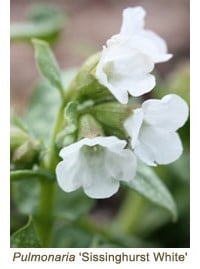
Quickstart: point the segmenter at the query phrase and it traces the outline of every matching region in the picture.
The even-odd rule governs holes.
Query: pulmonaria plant
[[[109,39],[101,52],[90,57],[78,71],[68,71],[68,75],[74,73],[66,84],[55,58],[48,44],[41,40],[33,39],[37,64],[40,72],[47,81],[45,90],[43,86],[39,98],[45,94],[56,93],[51,104],[48,97],[44,99],[49,106],[44,105],[36,126],[32,117],[27,120],[32,133],[15,118],[12,123],[11,134],[11,157],[12,167],[11,177],[14,181],[20,178],[38,178],[41,185],[39,207],[35,206],[30,207],[38,210],[34,215],[43,246],[48,246],[54,220],[54,187],[57,182],[67,199],[68,193],[78,190],[83,190],[82,194],[84,198],[102,199],[110,197],[118,192],[121,183],[127,189],[135,191],[152,202],[168,210],[175,220],[177,215],[175,201],[164,184],[150,167],[160,164],[168,164],[178,159],[184,150],[177,130],[184,125],[188,117],[188,106],[182,98],[175,94],[169,94],[160,99],[146,99],[142,95],[152,90],[156,84],[155,75],[151,74],[154,68],[155,64],[169,60],[173,56],[167,52],[167,46],[164,40],[152,31],[144,29],[145,10],[141,7],[128,8],[123,11],[123,19],[120,32]],[[38,103],[33,102],[32,115],[37,116],[40,106],[40,99]],[[49,124],[55,121],[54,126],[45,129],[41,123],[43,116]],[[27,208],[22,205],[21,209]],[[44,131],[42,136],[40,130]],[[71,214],[63,214],[67,216]]]

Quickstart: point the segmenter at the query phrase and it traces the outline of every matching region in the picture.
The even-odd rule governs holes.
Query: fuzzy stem
[[[54,194],[55,185],[55,181],[51,182],[46,180],[41,180],[41,183],[39,207],[38,213],[36,217],[36,222],[37,228],[43,247],[48,247],[50,246],[52,230],[54,220],[53,219]],[[64,110],[65,102],[63,102],[60,107],[52,134],[49,149],[50,147],[49,155],[44,163],[44,168],[51,172],[55,173],[55,169],[57,164],[59,160],[59,158],[55,143],[57,133],[59,132],[62,127],[63,121]]]

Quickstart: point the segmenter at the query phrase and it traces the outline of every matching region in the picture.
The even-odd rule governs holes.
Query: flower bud
[[[132,111],[132,108],[128,107],[130,106],[119,104],[121,103],[113,102],[106,102],[108,103],[103,103],[95,106],[91,109],[92,111],[92,115],[101,123],[106,126],[123,130],[123,124],[126,118],[131,115]]]
[[[28,134],[26,132],[19,128],[15,126],[11,126],[10,131],[10,140],[11,146],[10,144],[11,155],[13,152],[14,151],[28,139]]]
[[[39,143],[38,141],[34,141],[30,139],[25,142],[17,148],[16,149],[13,153],[11,157],[12,159],[12,163],[16,166],[22,168],[27,167],[31,167],[33,163],[37,162],[38,161],[39,153]]]
[[[11,161],[13,165],[18,167],[19,168],[25,168],[29,167],[34,163],[38,161],[39,152],[40,146],[40,142],[36,140],[35,140],[31,137],[29,135],[26,131],[20,128],[19,126],[11,125],[10,134],[10,140],[11,144],[10,148],[11,154]]]
[[[86,115],[81,116],[79,120],[78,141],[79,140],[83,138],[94,138],[98,136],[103,136],[104,134],[103,130],[101,126],[92,115],[88,114],[84,114]]]

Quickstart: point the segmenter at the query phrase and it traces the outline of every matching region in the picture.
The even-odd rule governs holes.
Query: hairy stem
[[[40,203],[39,206],[38,213],[36,216],[36,225],[39,236],[40,239],[43,247],[49,247],[50,245],[51,237],[51,233],[53,225],[53,206],[54,200],[53,202],[54,192],[54,188],[55,184],[54,182],[50,182],[46,180],[42,181],[41,179],[40,199]]]
[[[54,197],[55,181],[51,182],[46,180],[41,180],[40,199],[39,204],[39,208],[38,213],[36,217],[36,222],[37,228],[43,247],[49,247],[51,242],[51,238],[53,223],[53,215]],[[57,164],[59,160],[58,153],[56,149],[55,141],[57,133],[59,132],[62,126],[63,120],[63,118],[64,104],[62,104],[59,109],[57,118],[52,134],[50,142],[50,146],[49,156],[47,156],[47,160],[44,164],[44,168],[53,173],[55,173],[55,169]]]

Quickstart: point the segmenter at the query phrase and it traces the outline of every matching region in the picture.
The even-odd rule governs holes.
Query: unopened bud
[[[12,157],[12,163],[16,165],[17,166],[24,167],[28,167],[32,165],[33,163],[37,162],[39,154],[39,142],[31,140],[28,140],[25,142],[17,148],[16,149],[13,153],[11,157]]]
[[[84,114],[86,115],[81,116],[79,120],[78,141],[79,140],[83,138],[94,138],[98,136],[103,136],[104,134],[102,127],[96,120],[93,116],[89,114]]]
[[[28,137],[28,134],[24,131],[21,129],[15,126],[11,126],[10,131],[10,144],[11,154],[21,145],[26,141],[27,141]]]
[[[100,104],[95,106],[91,108],[92,114],[99,122],[108,127],[110,127],[118,129],[123,130],[123,124],[126,118],[131,115],[132,111],[132,109],[130,109],[128,105],[123,105],[117,102],[108,102],[106,103]]]

